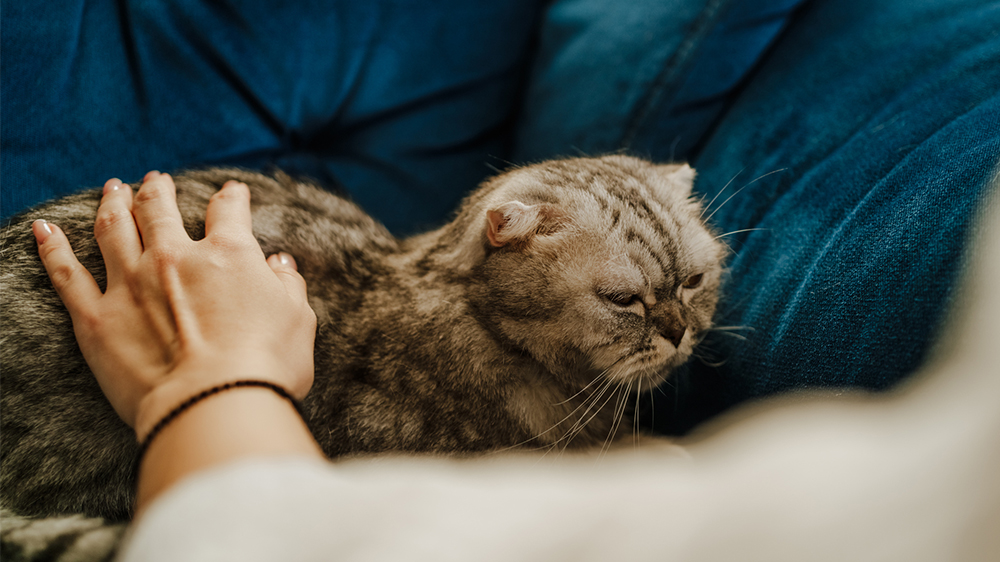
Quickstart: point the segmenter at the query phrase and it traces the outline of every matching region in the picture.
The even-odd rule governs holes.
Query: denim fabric
[[[541,31],[541,44],[517,129],[515,156],[517,162],[539,160],[561,155],[594,154],[625,150],[657,160],[686,159],[724,109],[728,96],[751,69],[784,26],[790,14],[804,0],[638,0],[627,2],[604,0],[556,0],[546,12]]]
[[[84,187],[99,185],[112,176],[135,181],[150,169],[170,170],[201,165],[279,166],[343,188],[397,232],[445,219],[467,189],[491,173],[489,165],[508,157],[510,124],[526,74],[524,70],[539,8],[534,0],[494,2],[439,0],[431,10],[423,3],[386,0],[355,2],[242,2],[238,3],[53,0],[44,2],[4,2],[2,24],[2,213],[5,217],[27,206]]]
[[[693,162],[700,175],[695,188],[711,203],[708,215],[734,251],[717,323],[737,328],[715,332],[705,341],[689,371],[653,399],[653,423],[662,431],[677,433],[741,401],[796,388],[826,386],[886,389],[913,372],[926,357],[949,304],[972,223],[1000,157],[1000,4],[977,0],[815,0],[791,24],[788,31],[749,82]]]

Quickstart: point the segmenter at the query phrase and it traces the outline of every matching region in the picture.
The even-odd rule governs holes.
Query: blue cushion
[[[432,6],[386,0],[357,2],[132,2],[57,0],[4,3],[2,23],[2,212],[5,217],[29,205],[118,176],[129,182],[149,171],[208,165],[279,166],[343,188],[397,232],[444,220],[467,189],[491,173],[489,165],[507,157],[512,119],[538,11],[537,1],[480,2],[465,0],[441,0]]]
[[[710,204],[709,215],[734,252],[717,323],[738,328],[714,333],[704,343],[689,373],[664,392],[680,396],[655,398],[654,424],[663,431],[682,432],[704,419],[747,399],[803,387],[890,388],[915,370],[928,355],[952,298],[970,230],[1000,156],[1000,5],[973,0],[816,0],[794,19],[787,32],[748,83],[693,160],[700,174],[695,187]],[[665,406],[680,403],[678,412]]]
[[[804,0],[634,0],[627,2],[608,0],[556,0],[546,12],[541,31],[539,51],[518,124],[515,151],[516,162],[539,160],[561,155],[594,154],[625,150],[657,160],[687,159],[725,108],[728,98],[786,24],[791,12]]]

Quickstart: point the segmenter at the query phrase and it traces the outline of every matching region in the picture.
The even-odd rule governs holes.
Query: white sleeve
[[[984,560],[1000,552],[996,531],[1000,527],[997,424],[991,433],[965,425],[934,428],[918,424],[910,434],[877,429],[886,422],[857,404],[853,412],[814,407],[790,426],[781,417],[743,422],[784,438],[761,442],[753,430],[732,430],[720,441],[694,447],[693,459],[656,451],[641,453],[618,452],[604,457],[576,456],[543,463],[525,457],[479,461],[440,461],[405,459],[332,464],[298,458],[250,460],[202,473],[179,484],[153,504],[133,529],[122,556],[125,561],[196,561],[429,560],[439,561],[778,560]]]

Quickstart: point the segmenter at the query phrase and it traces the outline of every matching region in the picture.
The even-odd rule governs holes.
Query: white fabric
[[[995,225],[972,291],[966,293],[965,320],[953,325],[938,357],[915,384],[887,398],[856,396],[791,398],[749,408],[708,434],[685,444],[685,455],[670,447],[625,448],[606,455],[493,457],[474,461],[395,459],[328,464],[296,458],[248,460],[195,475],[169,491],[137,522],[121,557],[127,561],[459,560],[464,561],[557,560],[923,561],[1000,560],[1000,225]]]

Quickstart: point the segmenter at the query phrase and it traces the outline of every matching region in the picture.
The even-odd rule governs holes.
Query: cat
[[[549,161],[512,169],[487,181],[465,199],[451,222],[436,230],[399,240],[350,201],[277,171],[269,175],[237,169],[186,171],[175,176],[178,204],[192,239],[203,237],[204,211],[210,196],[231,178],[250,186],[254,232],[266,254],[283,251],[294,255],[318,320],[314,387],[301,406],[307,425],[329,458],[395,451],[459,454],[523,447],[562,448],[600,445],[632,430],[634,396],[662,384],[672,370],[687,360],[710,324],[716,306],[725,248],[702,219],[701,203],[691,195],[694,171],[685,164],[656,164],[622,155]],[[2,459],[0,463],[0,505],[23,517],[78,513],[120,522],[129,519],[134,490],[135,437],[105,399],[76,346],[70,319],[41,266],[30,225],[38,217],[54,222],[64,229],[78,257],[103,288],[106,274],[92,231],[101,190],[81,192],[21,213],[4,229],[2,247],[0,357],[2,364]]]

